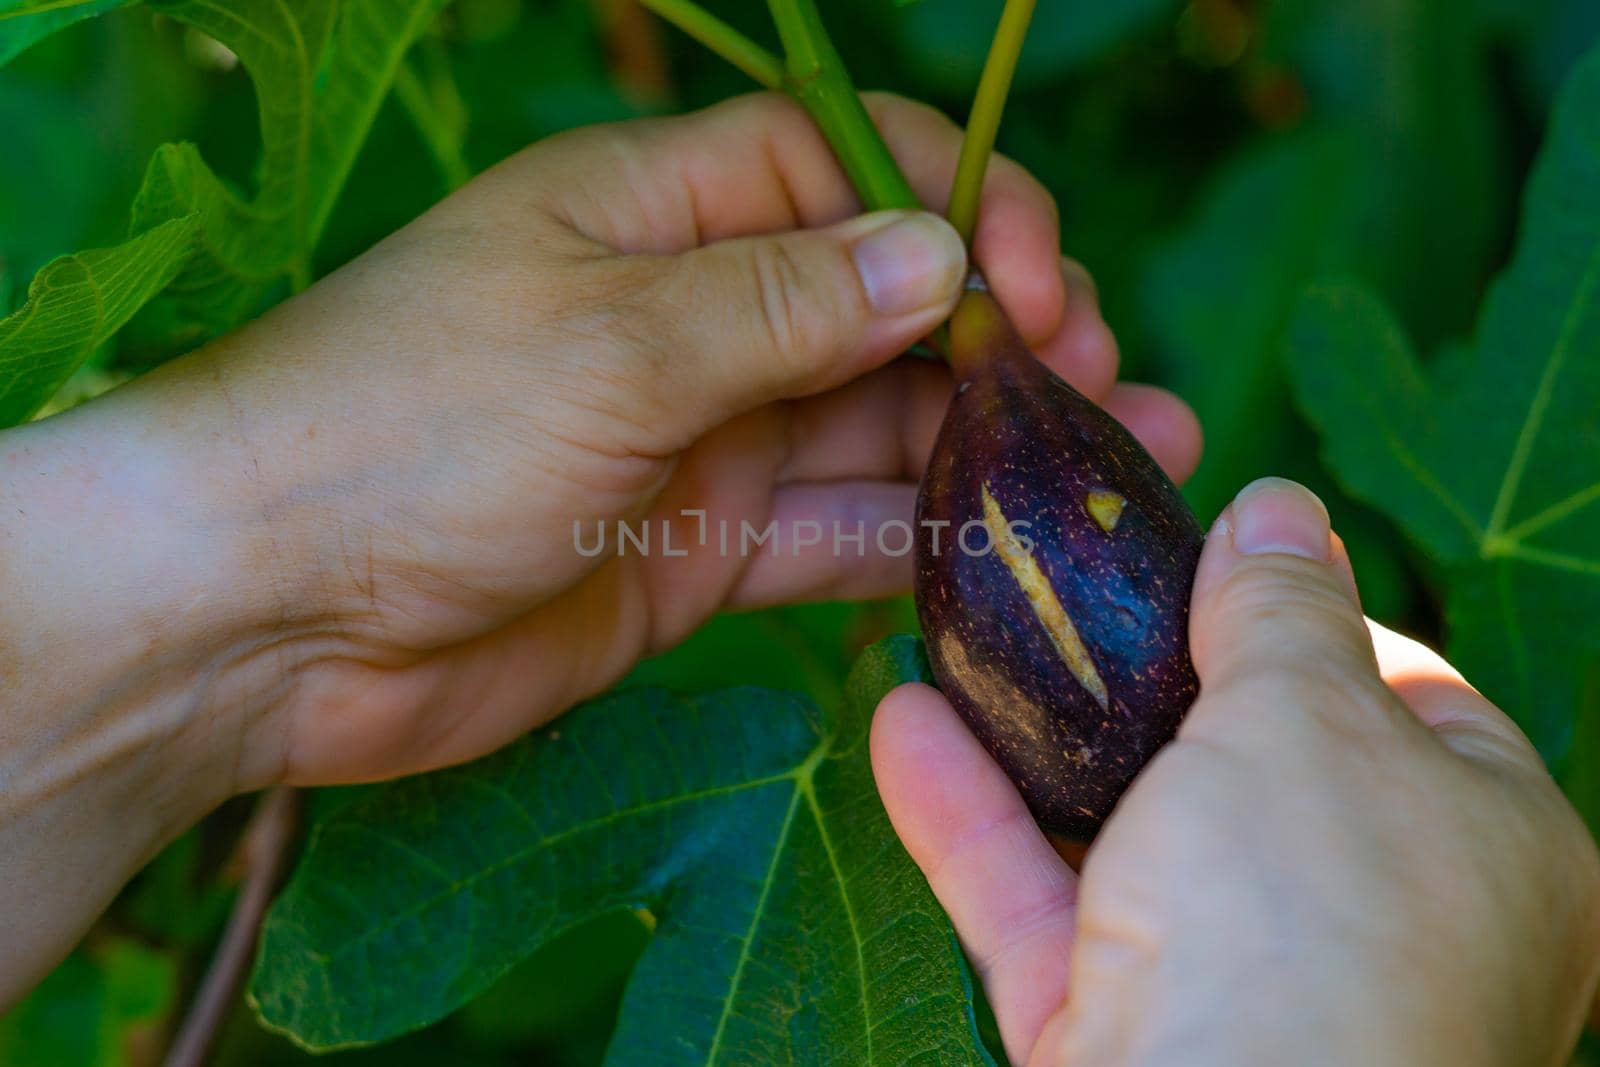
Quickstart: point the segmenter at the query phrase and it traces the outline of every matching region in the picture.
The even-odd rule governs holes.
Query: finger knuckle
[[[1318,676],[1322,673],[1299,663],[1269,662],[1237,670],[1214,686],[1210,696],[1213,702],[1222,702],[1235,707],[1254,707],[1276,714],[1287,708],[1304,708],[1327,701],[1341,700],[1344,686],[1341,678]]]
[[[1236,626],[1265,629],[1300,621],[1327,630],[1342,632],[1354,628],[1358,621],[1354,607],[1322,565],[1288,556],[1259,557],[1249,565],[1238,567],[1222,581],[1216,595],[1215,605],[1218,615]]]
[[[891,118],[896,114],[913,114],[927,116],[940,115],[936,109],[922,102],[898,93],[884,90],[871,90],[861,93],[862,100],[870,115],[877,121],[882,122]]]
[[[761,342],[778,362],[786,376],[804,371],[811,354],[829,350],[832,342],[830,316],[811,314],[805,290],[806,278],[804,269],[794,251],[784,241],[761,241],[750,244],[745,275],[754,291],[751,306],[756,309]]]
[[[800,121],[808,121],[803,110],[790,97],[772,91],[757,91],[736,96],[707,108],[702,114],[709,118],[724,120],[739,128],[750,126],[761,128],[790,125]]]
[[[604,165],[615,162],[615,158],[627,153],[636,138],[649,136],[657,119],[647,119],[623,129],[616,123],[598,123],[573,128],[555,133],[528,149],[529,162],[547,167],[560,162],[579,160],[591,165]]]
[[[628,257],[608,262],[603,270],[575,272],[570,285],[571,298],[561,301],[562,312],[540,324],[539,334],[548,340],[541,356],[550,373],[584,401],[583,406],[648,426],[658,424],[671,413],[667,406],[683,391],[666,386],[688,370],[676,354],[688,350],[684,323],[674,309],[679,305],[665,274],[647,257]]]

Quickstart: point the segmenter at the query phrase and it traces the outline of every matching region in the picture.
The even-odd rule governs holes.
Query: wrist
[[[262,787],[275,779],[274,717],[294,679],[295,636],[279,632],[283,591],[274,585],[273,537],[244,489],[250,475],[241,450],[207,427],[199,407],[134,387],[54,419],[0,433],[0,658],[11,695],[4,713],[47,725],[56,755],[99,764],[97,775],[122,766],[141,771],[125,787],[143,791],[126,799],[171,817],[171,833],[234,793]]]
[[[222,487],[239,474],[237,452],[208,437],[190,411],[152,404],[135,388],[65,415],[0,433],[0,783],[0,942],[8,947],[0,966],[0,1012],[48,972],[132,875],[166,843],[233,793],[269,784],[281,767],[282,735],[275,719],[294,677],[294,645],[276,625],[275,592],[250,559],[264,552],[258,521]]]

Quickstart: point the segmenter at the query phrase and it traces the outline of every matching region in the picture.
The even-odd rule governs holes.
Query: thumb
[[[644,384],[661,426],[683,438],[672,443],[678,446],[736,415],[775,399],[808,395],[836,386],[894,357],[936,327],[952,310],[966,275],[966,252],[956,231],[944,220],[925,212],[888,211],[859,217],[831,227],[717,242],[686,253],[653,261],[660,273],[648,288],[660,321],[671,323],[671,358],[652,362],[662,379]]]
[[[1191,650],[1203,691],[1210,695],[1248,683],[1289,686],[1292,691],[1272,694],[1290,698],[1307,686],[1348,695],[1358,691],[1380,694],[1383,688],[1349,563],[1322,502],[1306,488],[1283,479],[1263,478],[1245,487],[1219,518],[1207,540],[1195,579],[1190,618]]]

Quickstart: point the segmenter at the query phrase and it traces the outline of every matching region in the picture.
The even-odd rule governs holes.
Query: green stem
[[[1035,0],[1007,0],[983,71],[966,130],[951,195],[948,217],[969,247],[973,239],[984,178],[1022,47],[1035,6]]]
[[[825,137],[868,210],[900,209],[917,210],[922,206],[871,119],[823,25],[814,0],[768,0],[788,61],[787,91],[804,106]]]
[[[780,59],[691,0],[638,0],[642,5],[770,90],[785,91],[785,66]]]
[[[921,208],[921,204],[876,129],[824,27],[813,0],[768,0],[787,57],[785,62],[699,6],[694,0],[640,0],[641,4],[769,89],[786,93],[798,101],[819,126],[868,210]]]

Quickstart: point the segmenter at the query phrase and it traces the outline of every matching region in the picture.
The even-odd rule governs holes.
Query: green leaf
[[[1361,581],[1364,606],[1375,618],[1396,619],[1405,615],[1412,593],[1386,523],[1338,491],[1315,458],[1316,437],[1295,413],[1282,357],[1286,330],[1305,283],[1319,275],[1362,268],[1374,258],[1400,255],[1380,238],[1368,239],[1361,227],[1363,205],[1386,188],[1359,136],[1324,126],[1261,144],[1227,164],[1205,196],[1196,219],[1151,255],[1138,291],[1162,382],[1186,398],[1201,420],[1207,447],[1200,466],[1183,491],[1203,521],[1217,515],[1245,483],[1266,475],[1292,477],[1312,486],[1328,503]]]
[[[622,909],[648,908],[657,925],[630,981],[607,1061],[618,1064],[986,1062],[976,1037],[969,977],[947,920],[893,834],[872,781],[865,736],[876,701],[894,684],[929,676],[917,641],[901,636],[873,646],[852,672],[841,709],[829,716],[799,697],[749,687],[684,698],[659,689],[627,689],[576,710],[545,730],[481,762],[395,784],[337,811],[316,829],[304,861],[266,922],[251,995],[263,1022],[316,1049],[376,1041],[425,1025],[464,1004],[534,951],[576,924]]]
[[[1206,191],[1195,220],[1153,253],[1141,287],[1142,306],[1166,381],[1195,407],[1205,430],[1208,453],[1185,492],[1202,515],[1214,515],[1244,483],[1265,473],[1307,477],[1307,435],[1291,414],[1281,356],[1285,331],[1304,283],[1329,274],[1352,274],[1370,282],[1428,337],[1446,332],[1471,304],[1488,272],[1493,226],[1494,179],[1484,64],[1471,22],[1429,0],[1360,0],[1334,5],[1289,0],[1271,9],[1267,50],[1284,56],[1308,82],[1316,117],[1302,133],[1258,145],[1229,161]]]
[[[1261,145],[1228,165],[1204,197],[1201,212],[1187,228],[1153,254],[1139,293],[1165,381],[1192,405],[1203,424],[1207,445],[1204,460],[1184,492],[1204,519],[1216,514],[1246,482],[1263,475],[1304,476],[1305,471],[1284,467],[1306,450],[1288,404],[1288,387],[1280,359],[1283,334],[1304,282],[1331,269],[1346,269],[1353,260],[1352,238],[1360,200],[1354,182],[1361,169],[1359,140],[1323,130]]]
[[[84,100],[78,94],[44,88],[16,76],[0,76],[0,128],[6,131],[6,150],[0,153],[0,256],[14,272],[31,274],[63,249],[86,245],[85,207],[94,203],[97,188],[108,167],[85,165],[105,152],[100,124],[84,121]],[[0,300],[0,317],[12,309]]]
[[[123,1067],[132,1063],[128,1040],[135,1030],[156,1027],[174,1007],[178,990],[177,969],[171,957],[124,938],[99,938],[77,951],[53,971],[22,1003],[0,1021],[0,1063],[11,1065],[48,1065],[52,1067]]]
[[[917,628],[915,612],[909,597],[868,603],[832,602],[785,606],[756,611],[722,613],[710,620],[679,646],[640,662],[623,684],[660,686],[684,693],[745,686],[758,686],[806,694],[821,708],[835,708],[843,698],[843,681],[863,648],[882,636]]]
[[[193,216],[170,219],[115,248],[84,252],[53,260],[34,277],[25,305],[0,321],[0,428],[24,421],[44,404],[98,347],[106,343],[140,308],[171,282],[192,251],[197,229]]]
[[[253,79],[259,101],[263,151],[257,196],[246,202],[213,174],[192,145],[165,145],[153,161],[134,206],[134,230],[164,218],[197,213],[206,235],[203,254],[190,263],[174,287],[184,316],[209,334],[230,328],[257,309],[275,287],[310,281],[312,251],[406,51],[443,5],[444,0],[347,0],[339,5],[320,0],[252,0],[220,6],[205,0],[160,3],[162,11],[220,40],[235,51]]]
[[[1324,126],[1260,144],[1228,163],[1203,198],[1200,212],[1188,226],[1152,253],[1138,293],[1163,383],[1185,397],[1200,418],[1207,446],[1200,466],[1183,491],[1204,522],[1217,514],[1246,483],[1268,474],[1294,478],[1312,486],[1328,503],[1360,578],[1364,605],[1376,618],[1395,619],[1405,613],[1411,589],[1392,550],[1393,534],[1381,520],[1339,493],[1315,459],[1315,436],[1294,413],[1281,356],[1287,327],[1305,282],[1326,272],[1349,270],[1378,254],[1396,255],[1382,240],[1365,240],[1360,225],[1364,203],[1384,188],[1358,135]]]
[[[1315,459],[1315,437],[1294,412],[1282,359],[1286,330],[1304,284],[1318,277],[1347,274],[1364,279],[1395,304],[1407,325],[1429,339],[1461,330],[1489,272],[1499,226],[1499,162],[1482,41],[1472,21],[1429,0],[1355,0],[1338,4],[1283,0],[1265,14],[1261,50],[1275,62],[1290,65],[1311,98],[1308,121],[1292,134],[1265,139],[1226,161],[1203,195],[1193,220],[1151,254],[1139,287],[1143,317],[1163,380],[1193,405],[1204,427],[1207,451],[1184,493],[1203,517],[1215,516],[1245,483],[1268,473],[1297,478],[1325,495],[1358,569],[1368,610],[1382,618],[1404,614],[1413,591],[1386,525],[1336,492]]]
[[[1355,140],[1362,167],[1351,174],[1355,202],[1348,242],[1360,259],[1349,264],[1395,304],[1405,322],[1431,345],[1464,329],[1498,250],[1504,221],[1495,210],[1504,193],[1504,153],[1484,33],[1479,20],[1436,0],[1282,0],[1269,6],[1263,30],[1264,58],[1289,65],[1306,87],[1312,119],[1333,125]]]
[[[1600,185],[1600,55],[1597,49],[1576,69],[1557,109],[1552,131],[1531,180],[1514,262],[1491,289],[1472,345],[1450,349],[1425,370],[1401,330],[1376,299],[1355,285],[1323,285],[1307,294],[1291,329],[1291,359],[1300,404],[1321,431],[1326,458],[1348,488],[1395,517],[1419,544],[1446,566],[1451,650],[1466,674],[1515,715],[1559,770],[1598,754],[1580,755],[1573,743],[1579,717],[1600,714],[1594,677],[1600,658],[1600,236],[1594,196]]]
[[[1497,29],[1507,31],[1518,54],[1520,77],[1540,105],[1547,105],[1559,88],[1571,68],[1593,44],[1600,40],[1600,7],[1591,0],[1480,0],[1486,19]]]
[[[34,43],[74,23],[128,5],[132,0],[24,0],[0,0],[0,67],[4,65]]]
[[[166,145],[157,151],[133,206],[130,239],[117,247],[65,257],[46,265],[35,279],[29,303],[0,322],[0,427],[21,420],[38,408],[90,355],[165,288],[170,292],[173,347],[185,347],[232,327],[260,310],[273,294],[310,281],[312,251],[404,53],[441,6],[444,0],[345,0],[243,0],[223,6],[204,0],[182,0],[154,5],[231,47],[253,77],[259,102],[263,149],[258,195],[246,201],[219,179],[191,144]]]
[[[453,1017],[451,1022],[480,1041],[497,1045],[537,1043],[543,1051],[559,1047],[569,1061],[597,1063],[602,1059],[616,1022],[617,1013],[628,977],[650,938],[648,914],[615,912],[583,924],[548,942]]]

